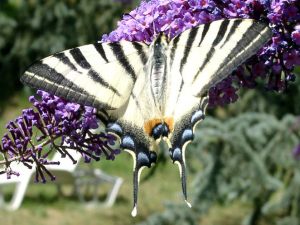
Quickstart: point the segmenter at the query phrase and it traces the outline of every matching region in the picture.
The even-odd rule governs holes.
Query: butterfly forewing
[[[196,96],[200,96],[207,92],[210,88],[230,74],[234,69],[259,50],[271,37],[271,30],[263,23],[250,19],[233,19],[229,20],[220,20],[187,30],[172,40],[170,44],[170,53],[172,72],[180,72],[183,78],[183,83],[191,85],[192,90],[191,93]]]
[[[32,65],[25,73],[21,79],[24,83],[35,88],[39,88],[66,99],[70,101],[103,109],[116,109],[123,105],[128,99],[138,75],[143,68],[143,64],[148,56],[148,45],[141,43],[123,41],[116,43],[99,43],[87,45],[60,52],[39,61]]]

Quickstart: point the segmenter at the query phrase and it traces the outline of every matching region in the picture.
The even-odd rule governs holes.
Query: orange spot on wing
[[[155,118],[150,120],[149,120],[144,123],[144,129],[146,133],[150,136],[151,136],[152,131],[155,126],[162,123],[162,120],[160,119]]]
[[[161,119],[156,118],[152,119],[149,120],[144,123],[144,129],[146,133],[150,136],[151,136],[153,128],[159,124],[165,123],[168,127],[170,132],[173,132],[174,128],[174,118],[172,117],[165,117],[163,120]]]
[[[174,118],[172,117],[168,117],[164,118],[164,120],[165,124],[166,123],[168,127],[170,132],[173,132],[174,128]]]

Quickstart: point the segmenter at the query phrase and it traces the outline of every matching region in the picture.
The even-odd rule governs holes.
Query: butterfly
[[[193,140],[195,126],[204,119],[206,108],[208,104],[208,90],[227,76],[247,59],[258,51],[272,37],[272,32],[266,24],[250,19],[224,19],[201,25],[187,30],[171,39],[163,33],[158,33],[151,43],[123,41],[107,43],[98,43],[81,46],[57,53],[34,63],[24,74],[21,78],[22,82],[34,88],[41,89],[72,102],[95,107],[103,119],[107,120],[106,131],[119,137],[121,148],[130,153],[133,158],[133,204],[132,217],[137,215],[137,206],[139,179],[142,169],[155,163],[157,159],[158,144],[162,139],[167,143],[172,161],[178,165],[181,179],[182,190],[186,203],[191,206],[187,200],[186,185],[185,151],[187,144]]]

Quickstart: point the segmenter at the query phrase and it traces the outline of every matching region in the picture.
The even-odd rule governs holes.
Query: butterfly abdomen
[[[153,67],[150,75],[151,87],[152,92],[153,96],[158,102],[160,98],[161,98],[163,90],[164,83],[164,77],[166,67],[164,59],[160,58],[158,58],[154,60]]]

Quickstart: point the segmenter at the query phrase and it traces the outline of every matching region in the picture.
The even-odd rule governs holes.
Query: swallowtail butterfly
[[[106,130],[120,137],[120,147],[131,154],[134,162],[133,179],[133,190],[134,204],[132,215],[135,216],[137,212],[137,199],[139,178],[143,167],[149,167],[156,162],[158,143],[161,139],[167,142],[172,161],[178,165],[181,179],[183,195],[188,205],[186,190],[185,153],[186,146],[194,137],[194,129],[197,123],[204,119],[205,111],[208,101],[207,93],[209,89],[228,75],[237,67],[261,48],[271,38],[271,31],[265,24],[251,19],[228,19],[212,22],[189,29],[170,40],[164,33],[158,33],[150,45],[144,43],[124,41],[109,43],[98,43],[86,45],[57,53],[34,63],[21,78],[22,82],[32,87],[41,89],[70,101],[97,108],[100,114],[106,118],[108,122]]]

